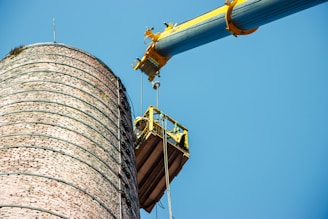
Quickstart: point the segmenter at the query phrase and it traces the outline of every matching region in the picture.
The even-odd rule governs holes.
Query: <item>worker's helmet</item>
[[[134,121],[134,125],[137,126],[141,123],[144,122],[146,122],[147,119],[145,117],[141,117],[140,116],[136,117],[136,119]]]

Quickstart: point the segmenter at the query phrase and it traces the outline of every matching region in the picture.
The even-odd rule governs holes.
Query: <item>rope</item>
[[[162,114],[161,113],[162,117],[163,137],[163,143],[164,161],[165,174],[166,182],[166,186],[168,203],[169,213],[169,219],[172,219],[172,211],[171,200],[170,187],[169,176],[168,159],[167,143],[166,126],[167,126],[165,118],[166,117]]]

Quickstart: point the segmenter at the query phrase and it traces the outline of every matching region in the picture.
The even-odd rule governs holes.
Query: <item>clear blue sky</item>
[[[202,218],[217,219],[328,219],[328,51],[327,36],[328,4],[326,3],[265,25],[251,36],[237,37],[228,37],[175,56],[162,71],[161,84],[159,92],[159,108],[190,129],[191,158],[171,186],[174,219],[198,219]],[[150,105],[156,105],[156,94],[143,76],[143,107],[140,106],[140,73],[132,70],[131,65],[136,57],[142,55],[146,47],[143,43],[143,33],[146,27],[154,27],[158,31],[162,31],[164,27],[163,22],[182,22],[214,8],[223,5],[224,1],[209,0],[205,1],[170,0],[157,2],[148,0],[132,1],[63,1],[34,1],[0,0],[0,57],[4,56],[14,47],[33,43],[53,41],[52,20],[55,16],[57,25],[57,42],[67,44],[84,50],[101,59],[122,79],[133,102],[135,117]],[[165,209],[157,207],[157,218],[168,218],[167,200],[165,195],[161,201]],[[156,219],[156,209],[150,215],[141,209],[141,219]]]

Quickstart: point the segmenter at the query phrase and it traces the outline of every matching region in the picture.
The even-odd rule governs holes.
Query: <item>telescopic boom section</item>
[[[227,0],[223,6],[210,11],[200,16],[183,23],[176,25],[170,24],[166,24],[166,29],[162,32],[153,34],[152,29],[146,29],[145,36],[152,40],[143,57],[137,61],[134,67],[135,71],[139,69],[143,72],[148,75],[149,82],[153,79],[172,56],[227,36],[231,34],[235,36],[249,34],[253,32],[260,26],[322,3],[327,2],[327,0],[239,0]]]

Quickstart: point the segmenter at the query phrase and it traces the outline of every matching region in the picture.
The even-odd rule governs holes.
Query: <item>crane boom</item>
[[[166,24],[166,28],[163,32],[157,33],[153,33],[151,28],[145,31],[145,36],[149,37],[152,41],[141,60],[139,59],[134,67],[135,71],[139,69],[143,72],[148,75],[149,81],[152,81],[159,71],[172,56],[227,36],[231,34],[235,36],[248,34],[253,32],[260,26],[322,3],[327,2],[327,0],[233,0],[231,1],[227,0],[224,6],[219,7],[195,18],[177,25],[170,24]]]

